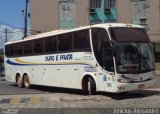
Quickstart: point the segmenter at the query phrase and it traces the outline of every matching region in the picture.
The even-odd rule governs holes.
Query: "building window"
[[[105,9],[114,8],[116,7],[116,0],[104,0],[104,3]]]
[[[90,0],[90,8],[92,9],[97,8],[101,8],[101,6],[102,0]]]

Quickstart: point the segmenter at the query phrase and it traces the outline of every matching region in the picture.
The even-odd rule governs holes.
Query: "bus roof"
[[[143,28],[142,26],[130,24],[118,23],[105,23],[101,24],[98,24],[86,26],[81,27],[67,30],[56,30],[48,32],[38,34],[34,35],[27,36],[25,39],[14,41],[10,41],[6,43],[5,42],[5,46],[7,44],[16,43],[20,42],[27,41],[40,38],[44,37],[48,37],[49,36],[62,34],[72,32],[86,29],[98,27],[99,28],[107,28],[107,29],[111,27],[126,27],[139,28]]]

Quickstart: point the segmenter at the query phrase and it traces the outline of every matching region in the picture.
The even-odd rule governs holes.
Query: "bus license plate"
[[[137,88],[141,89],[145,88],[145,84],[142,84],[137,86],[139,87]]]

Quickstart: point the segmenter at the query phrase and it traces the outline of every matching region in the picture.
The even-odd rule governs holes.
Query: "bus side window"
[[[5,48],[5,54],[8,58],[9,54],[9,45],[6,45]]]
[[[24,55],[32,55],[33,53],[33,45],[32,41],[27,41],[23,43]]]
[[[10,56],[13,57],[14,55],[14,44],[10,44]]]
[[[94,53],[97,61],[101,67],[108,71],[113,71],[113,58],[111,54],[111,48],[109,42],[109,38],[108,34],[106,30],[102,28],[92,28],[92,41]]]
[[[44,40],[45,44],[44,42],[45,46],[45,52],[49,53],[50,52],[56,52],[57,50],[57,40],[56,36],[50,36],[52,37],[45,38]]]
[[[67,34],[59,35],[58,40],[58,51],[71,51],[72,49],[72,34],[70,33]]]
[[[36,54],[40,54],[44,52],[44,46],[43,39],[37,39],[33,41],[34,47],[34,53]]]
[[[103,61],[102,56],[103,55],[102,51],[104,43],[104,42],[109,41],[109,38],[106,30],[101,28],[93,28],[92,31],[92,41],[94,53],[96,58],[98,62],[101,66],[103,65]]]
[[[74,50],[84,50],[82,51],[87,50],[91,50],[90,47],[90,41],[89,34],[89,30],[87,29],[88,30],[77,31],[79,32],[74,32],[73,37],[74,35],[73,40],[73,46]]]
[[[23,54],[23,43],[18,43],[16,44],[15,45],[15,55],[20,56],[24,55]]]

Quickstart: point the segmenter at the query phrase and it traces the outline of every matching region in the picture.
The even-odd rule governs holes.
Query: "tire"
[[[28,75],[24,75],[23,82],[24,80],[24,87],[28,89],[32,86],[31,85],[30,80]]]
[[[95,82],[93,78],[89,77],[88,82],[88,94],[91,95],[95,95],[96,93],[96,86]]]
[[[23,81],[21,76],[19,74],[16,79],[17,86],[19,87],[23,87]]]

